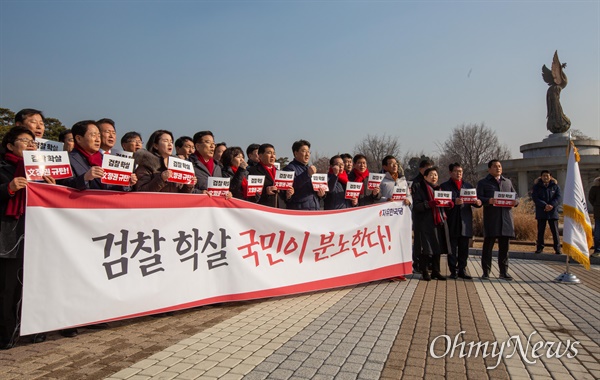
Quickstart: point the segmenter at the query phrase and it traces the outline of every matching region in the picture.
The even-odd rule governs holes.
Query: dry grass
[[[535,206],[533,202],[530,198],[520,198],[519,202],[519,206],[513,209],[513,213],[515,236],[515,240],[530,241],[536,241],[537,237],[537,221],[535,218]],[[473,209],[473,228],[474,236],[483,237],[483,208],[478,209]],[[552,237],[549,229],[547,226],[545,234],[545,240],[552,239]]]

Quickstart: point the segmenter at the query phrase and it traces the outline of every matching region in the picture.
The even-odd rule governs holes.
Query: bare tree
[[[424,151],[421,151],[417,153],[408,152],[402,157],[401,164],[405,177],[409,181],[416,177],[419,172],[419,165],[422,160],[428,159],[434,162],[436,165],[438,158],[425,154]]]
[[[397,137],[395,137],[384,134],[383,136],[376,136],[369,135],[362,141],[355,146],[354,150],[354,154],[364,154],[367,158],[367,165],[370,171],[377,171],[381,170],[381,162],[385,156],[390,155],[398,157],[400,153],[400,144]]]
[[[327,173],[329,168],[329,158],[326,157],[316,152],[311,154],[311,158],[312,164],[313,165],[317,168],[317,173]]]
[[[452,131],[448,139],[439,147],[441,152],[439,163],[442,173],[446,172],[449,163],[456,162],[461,163],[464,172],[463,177],[472,184],[476,183],[479,177],[476,169],[477,165],[488,162],[493,159],[505,160],[510,159],[511,155],[507,145],[499,143],[496,132],[482,124],[465,124],[455,127]]]

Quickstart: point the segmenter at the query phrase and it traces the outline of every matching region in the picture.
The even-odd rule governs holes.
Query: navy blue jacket
[[[559,219],[558,207],[562,201],[562,194],[560,188],[555,180],[551,179],[547,187],[539,178],[533,187],[532,198],[535,204],[536,219]],[[553,206],[553,209],[547,212],[543,210],[547,204]]]
[[[308,166],[295,159],[285,167],[282,171],[291,171],[295,172],[294,181],[293,183],[294,193],[290,199],[286,201],[287,209],[302,210],[320,210],[319,198],[313,188],[311,177],[308,173]]]
[[[345,199],[345,186],[338,180],[338,176],[337,176],[329,172],[328,177],[328,184],[329,190],[324,200],[324,209],[329,210],[351,208],[351,200]]]
[[[455,204],[453,208],[446,209],[447,219],[450,237],[454,238],[463,237],[473,237],[473,222],[472,207],[482,207],[469,204],[456,205],[456,199],[460,197],[460,191],[453,180],[451,179],[441,184],[440,186],[442,190],[452,192],[452,200]],[[464,181],[462,183],[462,188],[469,189],[474,189],[473,185]]]

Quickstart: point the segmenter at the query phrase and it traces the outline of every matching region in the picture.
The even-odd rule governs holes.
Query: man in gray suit
[[[496,192],[509,192],[516,193],[511,181],[502,176],[502,166],[499,160],[493,159],[488,164],[488,175],[477,183],[477,195],[483,205],[484,242],[482,252],[482,266],[483,274],[481,278],[487,280],[491,271],[492,263],[492,248],[497,238],[499,247],[498,258],[498,263],[500,271],[500,278],[509,281],[513,279],[508,272],[508,261],[509,239],[515,236],[512,211],[512,207],[500,207],[499,199],[494,198]],[[518,200],[515,200],[514,206],[518,206]]]

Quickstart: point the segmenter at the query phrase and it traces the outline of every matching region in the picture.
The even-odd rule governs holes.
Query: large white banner
[[[22,335],[188,308],[213,303],[277,296],[344,286],[393,277],[411,272],[411,210],[400,202],[388,202],[374,206],[347,210],[311,212],[273,209],[243,201],[191,194],[129,193],[87,190],[82,192],[59,186],[31,183],[27,188],[24,283],[21,331]]]

